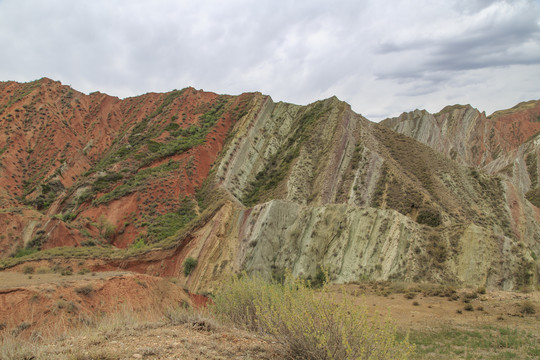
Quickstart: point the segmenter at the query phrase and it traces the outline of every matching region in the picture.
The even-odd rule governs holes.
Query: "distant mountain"
[[[213,290],[226,275],[243,270],[278,277],[288,268],[295,274],[311,278],[324,267],[334,282],[348,282],[367,278],[439,282],[510,289],[529,286],[538,282],[538,263],[536,254],[540,254],[540,213],[530,193],[538,185],[537,156],[534,134],[540,129],[538,102],[525,103],[487,118],[469,106],[448,107],[435,116],[419,110],[376,125],[352,111],[349,105],[334,97],[305,106],[273,102],[271,98],[256,92],[229,97],[188,88],[163,94],[149,94],[122,100],[99,93],[85,95],[46,78],[30,83],[0,82],[0,202],[0,250],[5,268],[21,261],[62,257],[94,262],[96,269],[121,268],[166,276],[180,276],[191,291]],[[183,274],[183,261],[190,256],[199,261],[194,271],[187,277]]]

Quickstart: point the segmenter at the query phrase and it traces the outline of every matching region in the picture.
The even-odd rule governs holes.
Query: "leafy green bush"
[[[145,247],[146,245],[144,239],[140,238],[135,242],[131,245],[132,250],[133,249],[140,249]]]
[[[184,270],[184,274],[185,276],[189,276],[193,270],[194,270],[197,265],[197,260],[191,257],[187,257],[183,264]]]
[[[181,229],[185,227],[188,223],[196,217],[195,204],[193,200],[186,196],[180,203],[179,209],[173,213],[166,213],[156,218],[149,227],[147,232],[148,238],[148,243],[154,243],[160,241],[177,233]]]
[[[244,276],[231,279],[216,296],[211,309],[218,318],[244,328],[269,334],[279,343],[286,347],[289,358],[316,359],[408,359],[415,349],[407,340],[397,341],[395,327],[389,320],[383,321],[376,315],[370,315],[370,310],[366,305],[358,306],[344,300],[338,303],[334,303],[324,287],[320,292],[310,288],[307,282],[293,278],[288,274],[283,285],[269,282],[257,277]]]

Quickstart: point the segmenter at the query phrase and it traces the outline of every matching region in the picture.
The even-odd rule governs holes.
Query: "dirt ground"
[[[73,274],[69,276],[62,275],[59,273],[47,273],[39,274],[35,273],[31,274],[25,274],[17,272],[8,272],[2,271],[0,274],[0,289],[9,289],[44,284],[51,283],[63,285],[73,284],[82,280],[90,281],[91,280],[102,280],[109,279],[116,276],[123,276],[128,274],[130,272],[120,271],[101,272],[97,273]]]
[[[146,324],[132,329],[124,327],[108,331],[92,332],[83,336],[70,337],[53,343],[40,349],[41,357],[49,359],[62,359],[68,354],[75,359],[187,359],[191,360],[216,359],[269,359],[283,358],[278,345],[270,341],[242,331],[220,327],[203,330],[194,328],[192,324],[174,325]]]
[[[196,306],[200,299],[181,288],[174,280],[127,272],[86,273],[65,275],[59,273],[29,274],[11,271],[0,273],[0,357],[10,359],[9,352],[20,353],[25,351],[39,359],[272,359],[284,358],[282,348],[271,339],[217,324],[214,319],[191,313],[191,318],[164,320],[162,311],[153,318],[148,316],[153,310],[180,305]],[[373,310],[373,314],[384,316],[389,314],[400,332],[416,332],[420,340],[429,342],[415,358],[419,359],[502,358],[534,358],[540,349],[531,343],[540,342],[540,291],[526,293],[469,289],[451,290],[434,295],[433,288],[415,284],[364,283],[330,286],[330,292],[336,301],[344,300]],[[512,329],[532,338],[527,344],[500,349],[472,349],[473,345],[458,339],[440,340],[445,328],[460,333],[452,336],[468,336],[480,332],[480,336],[489,336],[485,329]],[[523,303],[532,304],[535,314],[522,313]],[[446,346],[451,352],[445,355],[428,347],[437,348]],[[91,315],[108,313],[99,320]],[[501,357],[505,350],[509,357]]]
[[[475,293],[475,289],[465,289],[457,290],[455,300],[451,300],[449,297],[433,296],[427,296],[422,293],[416,293],[413,298],[408,299],[406,293],[391,293],[384,296],[380,288],[374,289],[370,286],[360,285],[346,285],[332,287],[337,299],[347,295],[349,300],[359,304],[364,302],[376,312],[385,315],[389,313],[399,327],[403,329],[416,329],[420,330],[428,328],[444,326],[477,326],[490,325],[514,327],[540,332],[540,291],[525,293],[493,290],[487,290],[485,294],[477,294],[477,298],[470,300],[471,310],[464,310],[467,304],[463,302],[464,295]],[[521,313],[520,308],[525,301],[529,301],[535,305],[537,314],[533,316],[527,316]]]

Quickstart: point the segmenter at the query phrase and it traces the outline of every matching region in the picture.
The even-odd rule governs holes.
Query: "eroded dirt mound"
[[[25,274],[18,272],[0,272],[0,328],[15,335],[47,334],[52,335],[63,332],[68,328],[91,323],[100,317],[110,314],[125,311],[136,313],[157,313],[170,307],[191,306],[192,302],[189,294],[171,280],[145,275],[126,272],[81,273],[69,274],[66,269],[62,273],[42,272],[44,268],[37,268],[34,272]]]

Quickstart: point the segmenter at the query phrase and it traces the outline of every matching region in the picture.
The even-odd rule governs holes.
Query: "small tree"
[[[186,277],[190,275],[197,265],[197,260],[191,257],[187,257],[183,264],[184,270],[184,274]]]
[[[100,235],[104,238],[110,243],[113,239],[116,232],[114,225],[109,222],[108,219],[106,219],[104,215],[100,215],[98,219],[98,223],[97,225]]]

